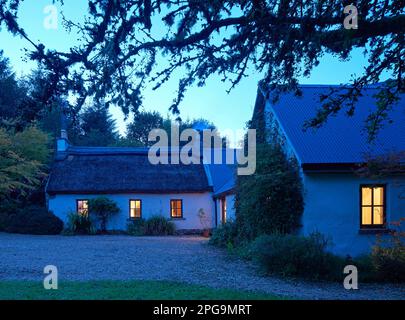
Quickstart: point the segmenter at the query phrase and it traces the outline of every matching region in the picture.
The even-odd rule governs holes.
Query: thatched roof
[[[209,184],[203,165],[185,165],[181,164],[175,165],[154,165],[149,162],[146,149],[136,148],[77,148],[70,148],[63,159],[55,162],[51,171],[46,191],[50,194],[71,193],[75,194],[102,193],[184,193],[212,191],[212,187]]]

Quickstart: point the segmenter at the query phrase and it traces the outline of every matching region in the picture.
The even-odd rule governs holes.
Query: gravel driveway
[[[180,281],[214,287],[236,288],[248,290],[254,290],[306,299],[405,299],[405,285],[381,285],[359,284],[360,289],[355,291],[346,291],[342,284],[309,282],[286,280],[273,277],[260,277],[252,264],[229,258],[225,252],[208,245],[206,239],[199,237],[140,237],[118,236],[37,236],[8,234],[0,233],[0,280],[23,279],[42,280],[44,276],[42,272],[45,265],[51,264],[58,266],[59,278],[63,280],[165,280]]]

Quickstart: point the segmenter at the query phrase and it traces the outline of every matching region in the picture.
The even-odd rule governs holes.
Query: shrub
[[[168,219],[162,216],[157,215],[151,217],[145,221],[144,228],[144,234],[147,235],[173,235],[175,232],[175,224],[171,221]]]
[[[307,237],[294,235],[283,235],[279,234],[265,235],[260,236],[252,243],[251,252],[253,258],[262,268],[266,273],[274,273],[286,276],[300,276],[310,278],[341,279],[343,270],[345,263],[344,259],[325,251],[329,242],[325,237],[318,233],[314,233]]]
[[[22,206],[18,206],[20,205],[14,201],[6,199],[0,199],[1,202],[0,207],[0,231],[6,231],[6,229],[9,223],[10,217],[14,215],[20,211]]]
[[[237,234],[237,228],[236,223],[232,221],[228,221],[228,222],[213,230],[213,232],[209,242],[212,245],[224,248],[231,248],[235,246],[236,242]]]
[[[257,164],[256,171],[253,175],[237,176],[235,206],[237,214],[236,219],[238,226],[240,237],[250,241],[254,240],[258,236],[264,234],[271,234],[275,232],[282,233],[293,233],[300,225],[300,221],[303,209],[302,183],[298,171],[296,162],[292,159],[288,159],[280,146],[264,145],[258,145],[257,150]]]
[[[101,231],[106,232],[107,224],[108,220],[111,216],[119,213],[120,209],[114,201],[109,199],[106,197],[97,197],[89,200],[89,215],[95,216],[100,222]]]
[[[145,234],[145,220],[143,219],[135,219],[127,223],[127,232],[129,235],[136,236],[140,236]]]
[[[353,259],[350,258],[346,260],[346,265],[353,265],[357,267],[358,271],[358,278],[360,282],[374,282],[378,280],[379,280],[376,275],[376,271],[374,267],[372,262],[372,258],[370,254],[366,254],[368,255],[362,255],[357,257]]]
[[[8,213],[0,212],[0,232],[5,230],[8,224],[9,219],[9,215]]]
[[[4,231],[12,233],[43,235],[59,234],[63,229],[63,222],[57,217],[51,213],[45,208],[36,206],[31,206],[21,210],[17,211],[17,213],[9,216],[6,226]]]
[[[376,275],[379,280],[393,281],[400,282],[405,282],[405,232],[401,230],[401,222],[394,223],[392,224],[398,228],[392,231],[387,238],[377,238],[377,244],[373,248],[371,257],[373,265],[376,271]]]
[[[94,234],[95,232],[92,221],[88,215],[73,212],[68,214],[68,222],[67,226],[66,233],[81,234]]]

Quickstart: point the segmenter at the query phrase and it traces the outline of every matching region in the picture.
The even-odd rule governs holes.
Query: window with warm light
[[[221,221],[224,225],[226,223],[227,215],[227,206],[226,197],[223,197],[221,200]]]
[[[88,213],[88,200],[85,200],[81,199],[76,201],[77,213],[79,213],[81,215],[87,215]]]
[[[182,218],[183,216],[183,211],[182,200],[175,199],[170,201],[170,210],[171,218]]]
[[[384,227],[385,223],[385,185],[364,185],[360,187],[361,219],[361,228],[380,228]]]
[[[130,218],[133,219],[140,219],[142,215],[142,204],[141,200],[130,200]]]

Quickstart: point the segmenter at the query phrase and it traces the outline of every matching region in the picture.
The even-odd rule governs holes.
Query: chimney
[[[66,118],[65,109],[62,104],[61,109],[61,116],[60,120],[61,126],[61,132],[60,136],[57,140],[57,154],[61,153],[63,157],[66,152],[69,146],[68,136],[67,131],[67,124]]]
[[[57,139],[57,151],[58,153],[62,152],[66,152],[69,146],[69,144],[67,138],[66,130],[61,130],[61,137]]]

